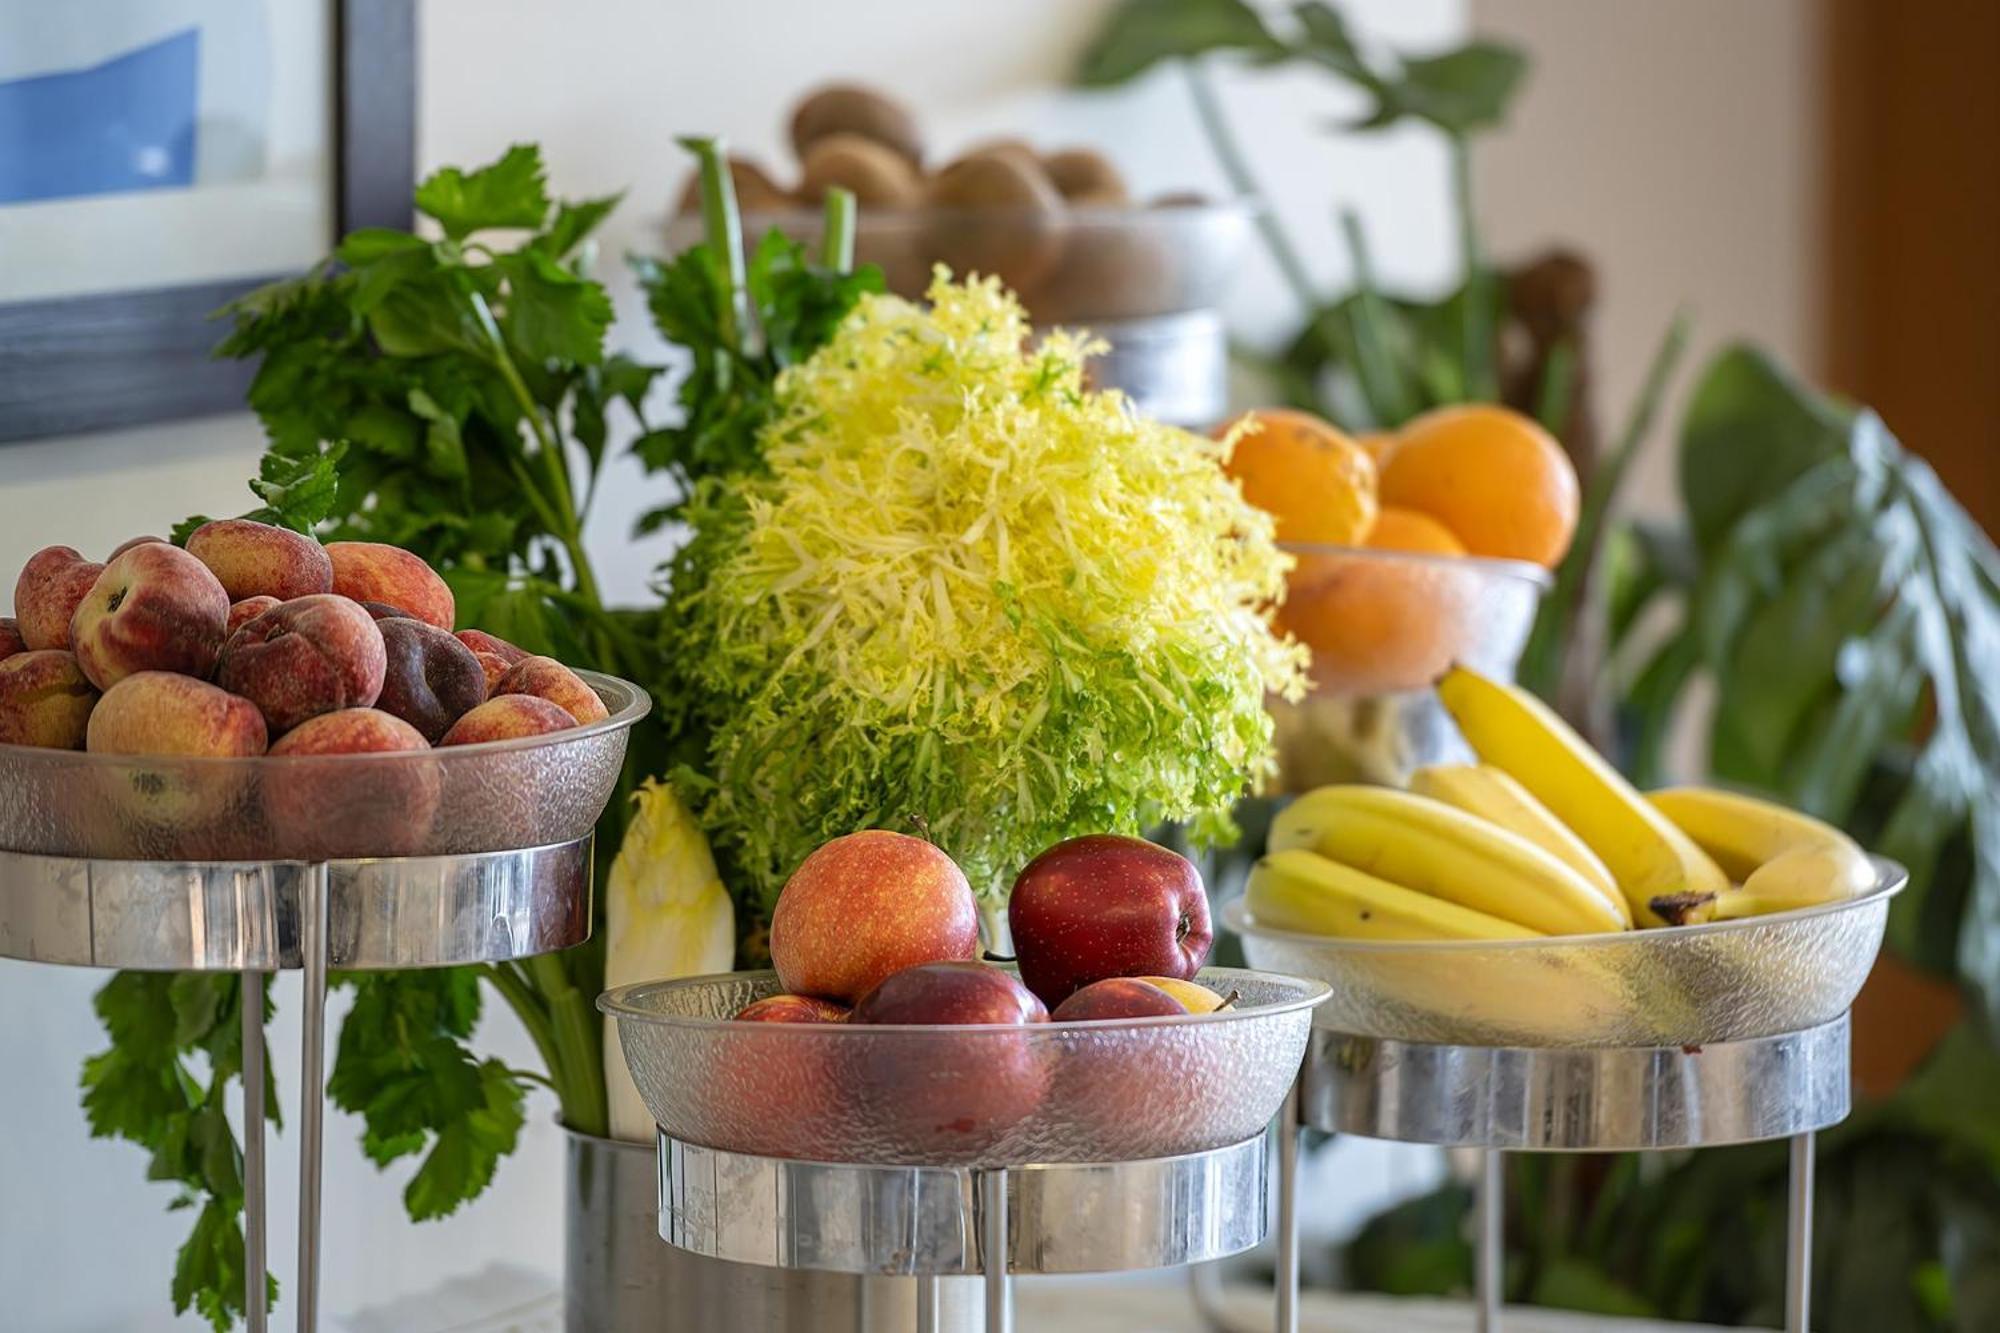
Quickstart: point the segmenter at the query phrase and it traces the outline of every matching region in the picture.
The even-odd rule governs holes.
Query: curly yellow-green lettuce
[[[1084,361],[1100,347],[1062,332],[1035,342],[1020,306],[993,279],[954,283],[941,270],[925,307],[891,296],[865,296],[829,343],[778,380],[779,413],[764,435],[766,472],[734,479],[696,498],[694,543],[676,571],[670,649],[693,697],[675,702],[708,736],[703,822],[737,879],[768,908],[790,871],[821,841],[871,825],[924,832],[957,859],[989,906],[1002,900],[1018,867],[1054,840],[1089,831],[1135,832],[1167,818],[1222,833],[1233,801],[1270,770],[1269,692],[1294,695],[1303,687],[1304,650],[1274,635],[1267,620],[1289,560],[1273,546],[1270,517],[1248,505],[1220,467],[1228,446],[1144,419],[1121,395],[1088,388]]]

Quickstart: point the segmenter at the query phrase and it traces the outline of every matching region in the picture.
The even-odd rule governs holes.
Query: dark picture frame
[[[282,273],[214,283],[0,305],[0,444],[214,413],[242,406],[254,365],[213,359],[211,351],[227,330],[211,314],[244,293]],[[416,48],[415,0],[333,0],[333,218],[336,236],[363,226],[408,227],[415,170]]]

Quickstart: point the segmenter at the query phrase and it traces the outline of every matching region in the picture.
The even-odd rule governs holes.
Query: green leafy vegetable
[[[1032,351],[1022,310],[992,282],[955,285],[939,277],[927,311],[893,297],[866,296],[823,349],[780,376],[764,437],[766,472],[748,472],[696,492],[694,541],[676,571],[664,649],[678,660],[709,745],[702,824],[766,911],[786,875],[822,840],[857,828],[917,821],[958,860],[989,904],[1034,851],[1083,829],[1137,831],[1164,819],[1192,818],[1217,832],[1235,799],[1268,765],[1267,690],[1295,691],[1302,681],[1302,652],[1273,638],[1259,610],[1277,591],[1283,571],[1266,516],[1246,505],[1218,466],[1223,446],[1137,418],[1118,396],[1084,388],[1084,342],[1053,334]]]

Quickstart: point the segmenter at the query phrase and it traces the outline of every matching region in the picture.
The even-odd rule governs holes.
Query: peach
[[[475,629],[457,631],[456,637],[472,651],[484,671],[489,696],[510,668],[529,656],[526,651],[507,641]]]
[[[256,596],[270,596],[282,601],[333,590],[333,568],[327,553],[314,538],[285,528],[244,519],[226,519],[207,522],[188,536],[185,549],[213,571],[233,601]]]
[[[151,543],[166,543],[166,539],[151,534],[135,537],[127,540],[115,548],[107,558],[107,563],[135,547]]]
[[[425,753],[406,760],[345,763],[308,763],[275,765],[262,783],[265,813],[277,845],[290,856],[405,855],[422,851],[434,822],[442,785],[438,764]],[[428,743],[414,726],[374,708],[350,708],[314,716],[280,738],[270,750],[271,757],[301,760],[313,757],[429,751]]]
[[[0,661],[0,743],[59,749],[83,749],[89,720],[99,695],[82,673],[73,654],[62,650],[38,650],[13,654]]]
[[[100,689],[107,689],[128,675],[144,671],[170,671],[205,679],[212,672],[224,639],[231,601],[218,580],[198,559],[166,543],[146,543],[131,548],[107,565],[76,610],[71,622],[70,639],[84,673]]]
[[[359,603],[377,623],[389,619],[404,619],[417,620],[417,617],[399,607],[376,601],[363,601]]]
[[[398,616],[377,621],[387,654],[387,667],[377,707],[414,726],[431,743],[435,743],[460,717],[485,702],[487,687],[484,671],[471,649],[447,632],[421,621]]]
[[[559,705],[533,695],[509,695],[494,698],[472,709],[455,722],[437,744],[442,748],[543,735],[570,729],[576,725],[574,718]]]
[[[85,560],[73,547],[53,546],[40,550],[24,565],[14,589],[14,607],[17,626],[24,647],[29,650],[70,649],[70,624],[76,610],[106,566]]]
[[[380,602],[405,611],[446,631],[452,630],[456,607],[449,587],[426,562],[412,553],[386,544],[359,542],[334,542],[325,548],[333,567],[333,591],[359,602]]]
[[[226,637],[231,636],[245,624],[267,611],[280,605],[279,599],[265,594],[242,599],[231,605],[226,626]]]
[[[20,634],[17,622],[13,617],[0,617],[0,661],[28,650]]]
[[[222,687],[251,700],[260,708],[273,735],[281,735],[318,714],[372,705],[380,695],[386,669],[386,649],[376,622],[355,602],[335,594],[315,594],[285,602],[245,624],[226,642],[215,678]]]
[[[206,682],[171,672],[145,671],[126,676],[106,691],[88,725],[88,749],[93,753],[146,756],[245,757],[265,754],[268,735],[263,717],[253,703]]]
[[[564,708],[580,726],[608,718],[608,710],[599,697],[580,677],[554,659],[542,656],[529,656],[513,666],[492,688],[492,696],[528,695],[549,700]]]

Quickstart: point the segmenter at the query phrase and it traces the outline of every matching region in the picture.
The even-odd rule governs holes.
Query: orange
[[[1356,436],[1356,441],[1370,456],[1377,467],[1378,475],[1388,456],[1398,442],[1397,436],[1392,432],[1373,432]]]
[[[1577,522],[1580,499],[1575,469],[1557,441],[1534,421],[1502,406],[1472,404],[1435,409],[1406,424],[1381,473],[1380,494],[1382,503],[1418,510],[1442,522],[1473,555],[1519,559],[1553,567],[1568,549]]]
[[[1278,609],[1274,623],[1308,646],[1312,654],[1310,674],[1316,688],[1336,695],[1367,696],[1424,689],[1459,656],[1472,609],[1473,578],[1440,564],[1361,554],[1306,554],[1291,573],[1286,600]]]
[[[1239,438],[1224,469],[1239,482],[1246,500],[1274,515],[1278,541],[1357,545],[1372,525],[1377,507],[1375,466],[1364,449],[1337,428],[1311,414],[1291,409],[1259,409],[1246,415],[1262,427]],[[1236,426],[1234,422],[1218,431],[1218,439]]]
[[[1467,550],[1453,533],[1440,522],[1424,513],[1391,505],[1381,505],[1365,541],[1367,547],[1416,553],[1464,556]]]

